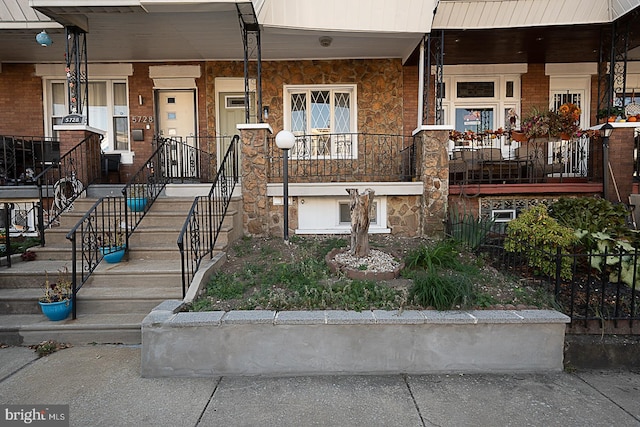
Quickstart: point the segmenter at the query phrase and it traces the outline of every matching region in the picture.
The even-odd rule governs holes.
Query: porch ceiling
[[[113,2],[108,0],[82,1],[31,0],[32,5],[63,23],[87,28],[87,48],[89,62],[111,62],[213,60],[243,60],[243,50],[240,26],[234,1],[194,2],[120,0]],[[443,26],[445,33],[445,64],[492,63],[597,62],[601,30],[609,28],[609,23],[595,23],[586,25],[484,29],[459,29]],[[261,31],[263,60],[367,58],[410,58],[417,62],[417,55],[411,56],[419,44],[423,33],[417,31],[397,32],[399,31],[379,32],[356,30],[331,31],[311,28],[294,28],[265,24]],[[33,16],[24,18],[23,24],[0,19],[0,62],[64,62],[65,40],[62,26],[37,13],[37,20]],[[640,18],[630,21],[632,34],[630,60],[640,61]],[[35,35],[45,27],[53,40],[53,45],[44,49],[35,42]],[[319,37],[328,35],[334,39],[329,47],[320,46]],[[20,4],[28,0],[13,0]],[[73,7],[60,7],[64,3]],[[439,28],[435,19],[434,29]]]

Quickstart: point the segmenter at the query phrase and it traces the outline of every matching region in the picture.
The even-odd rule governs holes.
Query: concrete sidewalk
[[[32,349],[18,347],[0,348],[0,404],[69,404],[71,426],[382,426],[640,426],[640,369],[633,371],[597,371],[543,374],[489,375],[360,376],[278,377],[223,377],[188,379],[174,378],[154,379],[140,378],[140,348],[102,345],[69,348],[39,359]]]

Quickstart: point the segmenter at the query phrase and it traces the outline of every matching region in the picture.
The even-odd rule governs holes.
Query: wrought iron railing
[[[0,229],[0,251],[3,252],[6,258],[6,263],[7,267],[11,267],[11,244],[10,229],[11,213],[12,203],[4,203],[2,211],[0,211],[1,218],[3,222],[3,226]]]
[[[101,173],[100,156],[100,144],[102,136],[98,134],[92,134],[71,149],[58,160],[51,163],[38,175],[34,179],[38,186],[40,203],[42,207],[42,215],[39,224],[42,244],[45,245],[44,230],[53,224],[62,213],[73,209],[73,203],[81,194],[85,193],[88,186],[100,178]]]
[[[170,177],[165,174],[171,171],[163,166],[172,164],[172,157],[165,157],[173,153],[166,147],[174,142],[169,139],[159,138],[155,140],[157,145],[155,150],[149,158],[131,178],[123,188],[122,193],[125,200],[124,217],[124,222],[126,226],[126,242],[128,247],[129,238],[147,213],[168,182],[170,182]]]
[[[65,237],[71,241],[72,249],[72,282],[73,304],[73,318],[76,319],[77,307],[76,295],[102,260],[105,254],[126,248],[125,238],[127,227],[125,221],[125,198],[112,196],[100,198],[71,230]]]
[[[230,142],[232,137],[222,136],[208,136],[171,137],[158,136],[153,140],[157,144],[163,141],[163,151],[160,156],[163,162],[159,164],[163,174],[172,182],[212,182],[216,175],[215,153],[219,151],[224,151]]]
[[[10,202],[0,202],[0,258],[6,258],[5,262],[0,261],[0,265],[5,265],[11,268],[11,255],[23,252],[39,240],[38,225],[40,206],[39,201],[23,199]]]
[[[239,157],[238,146],[239,136],[235,135],[231,141],[224,155],[223,160],[218,170],[212,186],[208,195],[196,197],[194,201],[177,240],[181,256],[182,280],[182,290],[184,296],[203,259],[208,256],[212,257],[216,243],[225,219],[235,186],[239,180],[238,165]]]
[[[449,156],[450,183],[454,185],[461,184],[471,184],[538,183],[562,181],[568,178],[574,179],[581,178],[587,180],[593,178],[594,172],[589,163],[590,140],[587,136],[568,140],[539,138],[521,142],[510,139],[508,132],[501,135],[490,134],[467,140],[450,141]]]
[[[35,176],[39,174],[49,165],[57,162],[60,157],[60,145],[58,140],[40,136],[4,136],[0,135],[0,185],[26,185],[31,184],[36,185]]]
[[[416,153],[413,136],[409,136],[385,134],[345,133],[338,134],[322,133],[309,135],[297,135],[295,144],[289,153],[288,174],[290,182],[332,182],[377,181],[391,182],[396,181],[410,181],[416,177]],[[272,182],[279,182],[283,176],[283,153],[275,144],[275,138],[269,138],[268,157],[270,167],[269,178]]]
[[[572,326],[589,326],[593,321],[604,330],[604,322],[612,322],[614,328],[628,326],[629,330],[640,320],[640,253],[637,248],[629,251],[589,250],[583,247],[576,247],[569,250],[548,250],[530,245],[526,240],[515,240],[511,246],[517,249],[509,251],[505,249],[505,235],[495,231],[494,225],[484,221],[463,221],[463,216],[457,217],[451,216],[447,223],[448,235],[461,241],[471,248],[485,254],[484,259],[497,269],[506,273],[521,286],[529,286],[546,291],[552,296],[556,308],[571,318]]]

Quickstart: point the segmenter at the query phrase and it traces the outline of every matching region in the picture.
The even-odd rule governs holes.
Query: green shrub
[[[445,274],[434,271],[426,271],[415,274],[413,278],[413,283],[409,295],[409,300],[424,307],[433,307],[438,310],[447,310],[467,307],[472,304],[473,296],[473,286],[470,280],[464,276],[458,275]]]
[[[576,198],[561,198],[549,206],[549,215],[558,221],[559,224],[576,230],[584,230],[590,233],[607,231],[619,236],[627,234],[626,220],[629,213],[624,205],[621,204],[615,205],[605,199],[590,197],[578,197]]]
[[[578,240],[573,229],[561,225],[549,215],[546,205],[540,204],[523,212],[518,218],[509,222],[504,247],[508,252],[521,252],[526,255],[529,265],[538,269],[542,274],[554,276],[556,271],[555,262],[556,253],[559,249],[562,254],[569,254]],[[560,274],[562,278],[568,279],[572,278],[572,263],[570,257],[562,257]]]
[[[443,240],[430,247],[423,245],[409,252],[405,259],[405,266],[410,269],[422,268],[428,270],[433,270],[443,268],[458,269],[460,265],[459,254],[460,251],[457,243],[453,240]]]

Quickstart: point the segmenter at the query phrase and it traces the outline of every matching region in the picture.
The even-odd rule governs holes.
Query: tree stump
[[[370,248],[369,247],[368,233],[370,222],[370,210],[372,205],[372,201],[375,193],[372,189],[366,189],[363,193],[359,193],[356,188],[346,189],[350,196],[351,241],[350,254],[357,257],[365,257],[369,255]]]

